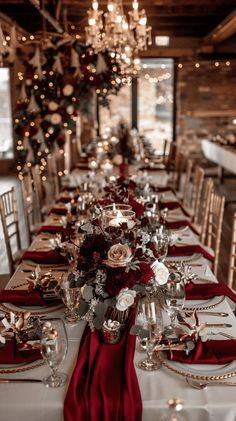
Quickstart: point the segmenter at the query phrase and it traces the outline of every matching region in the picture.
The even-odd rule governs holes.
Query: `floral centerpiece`
[[[150,240],[150,236],[139,228],[129,230],[126,224],[123,224],[119,227],[108,227],[104,230],[96,220],[91,223],[86,223],[82,228],[87,234],[80,248],[77,263],[77,271],[74,272],[74,279],[77,285],[83,288],[82,301],[78,310],[81,317],[88,321],[91,329],[101,329],[108,318],[123,322],[128,310],[134,303],[136,295],[144,293],[147,287],[153,282],[158,282],[158,278],[163,284],[163,275],[156,278],[155,275],[160,268],[157,261],[157,253],[153,244]],[[165,283],[168,277],[165,271]]]

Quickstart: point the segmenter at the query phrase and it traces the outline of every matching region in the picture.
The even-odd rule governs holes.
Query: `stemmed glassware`
[[[161,309],[158,300],[152,297],[145,297],[139,301],[137,306],[136,321],[137,325],[141,326],[142,330],[142,343],[146,342],[145,343],[146,347],[147,357],[136,364],[141,369],[148,371],[151,371],[159,369],[160,365],[159,361],[153,359],[153,353],[156,346],[159,342],[161,338],[163,327],[163,321]]]
[[[168,245],[169,241],[167,233],[163,232],[159,233],[160,232],[156,232],[154,236],[153,234],[152,241],[154,243],[156,250],[158,253],[158,260],[163,263],[168,253]]]
[[[48,387],[58,387],[62,386],[66,383],[67,379],[67,374],[58,372],[58,367],[65,357],[67,352],[68,345],[68,341],[64,323],[62,319],[58,318],[53,318],[51,319],[45,319],[43,320],[41,336],[41,345],[40,349],[42,357],[48,364],[52,371],[51,375],[43,379],[43,383]]]
[[[176,325],[175,324],[175,320],[177,315],[179,311],[183,308],[185,300],[185,288],[184,283],[179,280],[180,279],[174,280],[169,280],[166,285],[165,288],[165,307],[169,316],[170,316],[170,320],[171,322],[169,326],[165,327],[164,333],[168,336],[174,334]]]
[[[63,274],[62,276],[60,288],[61,288],[61,294],[62,300],[66,307],[65,316],[65,318],[66,322],[71,323],[75,323],[80,320],[80,318],[78,314],[76,314],[76,310],[78,307],[80,302],[81,294],[81,288],[73,284],[72,285],[69,278],[70,274],[71,273],[67,274]]]

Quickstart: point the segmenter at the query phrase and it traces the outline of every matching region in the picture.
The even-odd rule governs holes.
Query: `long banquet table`
[[[220,145],[210,141],[206,139],[202,139],[202,150],[206,158],[220,166],[222,168],[227,170],[233,174],[236,174],[236,151],[235,147],[229,146]]]
[[[146,372],[136,368],[137,375],[142,398],[143,410],[142,420],[147,421],[160,420],[162,415],[167,413],[167,400],[173,398],[183,399],[184,408],[181,413],[186,419],[193,421],[213,421],[232,421],[236,419],[235,391],[233,386],[228,388],[219,385],[210,387],[204,390],[197,390],[190,387],[185,381],[185,377],[177,374],[162,366],[157,372]],[[43,384],[34,383],[26,384],[9,383],[5,384],[0,384],[0,421],[63,421],[63,405],[68,385],[55,389],[46,388]],[[80,322],[75,325],[66,325],[69,342],[68,354],[59,370],[66,372],[70,378],[77,359],[80,341],[86,322]],[[209,263],[205,258],[198,256],[192,262],[192,271],[199,275],[199,283],[206,282],[216,283],[217,281],[210,268]],[[232,328],[227,329],[227,333],[236,336],[236,323],[234,314],[232,310],[234,304],[225,298],[216,308],[219,311],[227,312],[229,316],[223,320],[218,318],[217,321],[228,322],[232,324]],[[49,372],[48,367],[44,366],[21,373],[0,375],[5,378],[41,378]],[[24,269],[31,268],[26,262],[22,262],[9,282],[8,288],[16,287],[19,283],[23,283],[26,276]],[[178,230],[179,241],[198,244],[198,238],[189,228],[182,231]],[[39,234],[31,245],[31,251],[42,245],[42,234]],[[46,312],[48,316],[63,316],[63,308],[59,308],[50,313]],[[50,214],[44,225],[55,224],[55,215]],[[134,357],[135,362],[141,359],[143,355],[139,352],[137,347]],[[181,211],[173,210],[171,218],[175,217],[182,218]],[[202,315],[202,321],[212,321],[216,322],[216,318]],[[173,193],[164,193],[164,198],[168,201],[173,199]],[[211,366],[200,366],[201,370],[213,370]],[[55,275],[59,277],[60,273],[55,270]],[[186,302],[187,307],[194,302]],[[14,309],[13,305],[8,305],[9,309]],[[44,312],[41,308],[36,312]]]

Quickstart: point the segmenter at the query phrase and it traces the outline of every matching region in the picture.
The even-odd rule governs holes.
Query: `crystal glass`
[[[165,328],[164,333],[167,335],[171,335],[175,333],[175,327],[176,327],[175,323],[176,317],[179,311],[183,308],[185,300],[185,288],[184,284],[180,281],[175,281],[169,280],[166,285],[165,288],[165,307],[169,316],[170,316],[170,321],[171,321],[170,325]]]
[[[81,288],[71,284],[69,280],[69,275],[62,274],[62,280],[60,288],[61,288],[61,296],[62,300],[66,307],[65,316],[65,318],[66,322],[71,323],[75,323],[80,320],[80,318],[76,312],[76,310],[78,307],[80,302],[81,294]]]
[[[58,318],[54,318],[52,319],[44,319],[42,322],[41,342],[41,346],[40,350],[43,358],[50,367],[52,372],[50,376],[44,378],[43,383],[48,387],[58,387],[62,386],[66,383],[67,379],[67,374],[58,372],[58,367],[65,357],[67,352],[68,344],[67,336],[64,323],[62,319]]]
[[[156,250],[158,253],[158,260],[163,263],[168,253],[168,244],[169,242],[168,237],[166,233],[156,233],[152,238],[152,242],[154,243]]]
[[[163,328],[163,321],[161,309],[158,300],[154,298],[150,297],[145,297],[139,301],[137,307],[136,320],[136,324],[141,325],[143,334],[140,337],[143,345],[145,342],[147,357],[137,363],[138,367],[146,371],[152,371],[156,370],[160,368],[160,362],[153,359],[153,353],[156,345],[159,343],[161,336]]]

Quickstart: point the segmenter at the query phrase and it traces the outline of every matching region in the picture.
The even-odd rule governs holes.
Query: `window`
[[[9,68],[0,68],[0,159],[12,159],[14,155],[13,148],[12,118],[11,102],[10,87],[10,72]]]
[[[138,80],[138,126],[139,132],[147,137],[151,141],[152,145],[158,152],[163,150],[163,144],[165,139],[172,141],[173,135],[173,79],[174,63],[172,59],[144,59],[141,61],[142,67]]]
[[[117,126],[120,120],[125,120],[129,127],[131,127],[131,85],[124,85],[119,91],[118,95],[112,95],[109,97],[110,105],[109,109],[100,106],[100,114],[99,112],[100,120],[100,132],[102,135],[105,131],[105,128],[108,127],[112,128]]]

